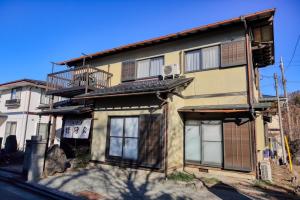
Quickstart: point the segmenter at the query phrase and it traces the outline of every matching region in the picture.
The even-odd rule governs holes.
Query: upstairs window
[[[50,96],[48,95],[46,95],[46,90],[42,89],[41,90],[40,104],[50,104]]]
[[[13,88],[11,91],[11,100],[16,99],[21,99],[21,92],[22,88]]]
[[[211,47],[203,48],[196,50],[186,52],[185,57],[185,70],[186,72],[199,71],[203,70],[212,69],[220,67],[220,47],[218,46],[213,46]]]
[[[164,58],[162,57],[155,57],[157,58],[153,58],[137,61],[137,78],[144,78],[157,76],[161,74],[161,72],[164,62]]]
[[[40,104],[44,104],[48,105],[50,104],[51,96],[52,95],[48,95],[47,96],[46,91],[45,89],[41,89]],[[58,96],[54,96],[53,103],[57,102],[59,101],[59,97]]]

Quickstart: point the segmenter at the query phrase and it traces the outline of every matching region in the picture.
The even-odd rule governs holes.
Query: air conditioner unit
[[[180,68],[178,64],[172,64],[170,65],[164,65],[162,69],[162,73],[161,73],[164,79],[167,77],[171,77],[174,78],[176,76],[180,75]]]
[[[261,161],[260,164],[261,179],[263,180],[272,181],[272,177],[271,166],[269,161]]]

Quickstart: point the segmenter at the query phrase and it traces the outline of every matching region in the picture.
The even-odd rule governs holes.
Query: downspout
[[[164,125],[164,169],[165,179],[167,179],[168,175],[168,133],[168,103],[167,99],[165,99],[160,96],[161,94],[162,93],[158,92],[157,91],[156,96],[159,100],[163,101],[161,105],[159,106],[161,107],[163,106]]]
[[[30,107],[31,99],[32,85],[29,89],[29,97],[28,101],[26,114],[25,127],[23,142],[23,150],[25,150],[25,146],[26,146],[25,144],[26,140],[27,128],[29,115],[29,111]]]
[[[247,72],[248,98],[249,109],[252,120],[255,119],[255,113],[253,105],[253,84],[252,86],[253,81],[252,70],[250,64],[250,51],[251,51],[249,43],[249,31],[247,23],[244,16],[241,16],[241,20],[244,24],[246,40],[246,46],[247,66]],[[257,163],[257,152],[256,133],[256,128],[255,121],[251,121],[250,126],[251,124],[251,132],[254,133],[252,138],[253,138],[254,149],[253,150],[254,155],[253,156],[253,164],[256,171],[256,175],[257,179],[259,175],[258,173],[259,171]]]
[[[248,96],[248,100],[249,110],[251,115],[253,119],[255,118],[254,114],[253,101],[253,89],[252,80],[253,82],[252,75],[252,70],[250,64],[251,63],[250,59],[250,53],[249,36],[249,32],[247,23],[244,17],[245,16],[241,16],[241,20],[244,24],[246,40],[246,52],[247,60],[246,58],[247,66],[247,76]]]

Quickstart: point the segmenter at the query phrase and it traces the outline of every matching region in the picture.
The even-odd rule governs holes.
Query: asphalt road
[[[41,196],[32,192],[18,187],[6,182],[4,182],[0,180],[0,199],[3,200],[46,200],[47,198],[43,196]]]

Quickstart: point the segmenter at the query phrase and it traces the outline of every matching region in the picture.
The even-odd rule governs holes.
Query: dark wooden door
[[[224,168],[229,169],[245,171],[252,171],[252,151],[251,128],[251,124],[249,121],[244,123],[228,122],[224,122],[224,150]]]
[[[163,156],[163,141],[162,120],[162,115],[141,115],[140,117],[140,121],[139,150],[139,164],[142,166],[154,168],[160,168]]]

